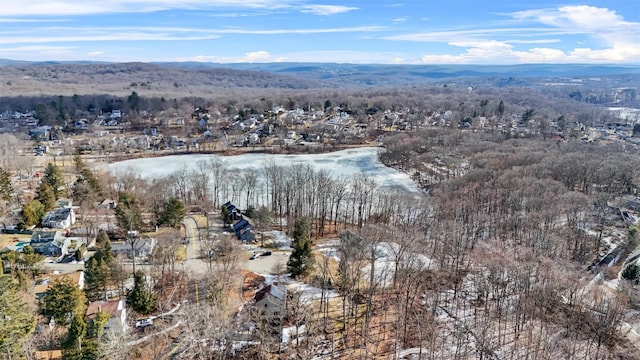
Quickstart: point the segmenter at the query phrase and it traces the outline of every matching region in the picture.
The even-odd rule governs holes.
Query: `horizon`
[[[531,4],[454,0],[444,3],[428,4],[418,0],[402,1],[381,1],[372,3],[302,0],[139,0],[104,0],[100,2],[65,0],[25,0],[18,3],[4,3],[0,23],[0,58],[40,62],[94,61],[118,63],[127,62],[198,62],[219,64],[292,62],[303,63],[439,65],[591,64],[631,65],[640,63],[640,5],[636,0],[572,1],[559,2],[544,0]]]
[[[139,61],[135,60],[129,61],[87,60],[89,59],[67,60],[30,60],[20,59],[0,58],[0,66],[7,65],[40,65],[49,64],[53,65],[60,64],[89,65],[94,64],[98,65],[102,64],[107,65],[130,64],[167,65],[228,65],[232,67],[246,67],[254,65],[258,67],[262,65],[278,65],[293,64],[316,65],[320,66],[324,65],[347,66],[383,66],[400,67],[404,66],[411,67],[456,67],[467,68],[471,67],[486,68],[494,67],[499,68],[506,66],[511,67],[543,66],[578,67],[640,68],[640,63],[530,63],[504,64],[484,64],[466,63],[418,64],[376,63],[330,62],[304,62],[300,61],[266,62],[227,62],[195,61],[191,60],[179,61]]]

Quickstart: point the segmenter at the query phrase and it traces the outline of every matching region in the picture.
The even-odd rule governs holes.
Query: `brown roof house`
[[[51,274],[47,276],[36,281],[34,291],[36,298],[41,299],[45,296],[51,284],[64,278],[70,278],[73,284],[77,284],[78,288],[82,290],[85,285],[84,270],[79,270],[71,273],[59,274]]]
[[[127,317],[125,300],[113,300],[111,301],[101,301],[91,302],[88,307],[86,313],[87,318],[92,319],[98,312],[102,312],[108,315],[109,319],[103,328],[105,334],[108,331],[127,331]]]

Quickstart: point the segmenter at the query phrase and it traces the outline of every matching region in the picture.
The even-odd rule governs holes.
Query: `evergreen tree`
[[[227,207],[223,206],[221,208],[221,215],[224,226],[224,227],[228,227],[231,223],[232,225],[231,215],[228,210]]]
[[[501,100],[499,103],[497,110],[498,115],[502,116],[504,115],[505,107],[504,102]]]
[[[96,246],[102,248],[100,247],[104,247],[108,242],[109,248],[110,246],[110,240],[109,236],[105,230],[104,229],[100,229],[96,237]]]
[[[7,171],[0,167],[0,199],[7,201],[10,201],[13,195],[13,188],[11,182],[10,175]]]
[[[35,199],[39,201],[44,207],[45,211],[49,211],[55,208],[56,197],[54,192],[49,183],[43,180],[36,191]]]
[[[69,325],[76,315],[84,315],[86,299],[84,294],[79,288],[70,278],[66,277],[54,282],[49,288],[42,304],[42,310],[45,315],[52,317],[57,324],[63,326]]]
[[[95,255],[89,259],[85,265],[85,281],[86,285],[84,290],[89,301],[95,301],[103,299],[106,293],[110,278],[110,268],[107,262]]]
[[[65,186],[65,182],[64,177],[60,169],[55,165],[49,162],[44,173],[43,181],[45,181],[49,184],[53,191],[56,199],[59,199],[64,193]]]
[[[640,265],[633,263],[627,266],[626,266],[621,275],[623,278],[632,282],[635,284],[639,284],[640,282]]]
[[[155,310],[156,304],[156,299],[154,295],[147,285],[145,280],[144,275],[141,271],[135,272],[134,281],[134,287],[127,296],[127,303],[132,309],[141,314],[146,315]]]
[[[26,227],[39,224],[42,218],[46,213],[44,205],[37,200],[33,200],[23,206],[21,216],[22,214],[22,221],[24,226]]]
[[[167,225],[174,228],[179,226],[186,214],[186,211],[184,205],[181,201],[176,198],[172,198],[165,202],[163,213],[160,214],[159,225]]]
[[[287,268],[292,277],[305,276],[309,274],[313,269],[315,263],[315,259],[312,252],[310,237],[310,223],[308,219],[304,218],[296,220],[294,234],[293,250],[287,263]]]
[[[2,358],[12,358],[19,359],[26,358],[24,351],[24,344],[35,328],[36,321],[34,317],[30,312],[19,291],[16,282],[9,276],[0,274],[0,314],[0,354],[2,354]]]
[[[112,251],[111,244],[108,235],[104,230],[100,230],[96,238],[96,244],[97,250],[94,255],[89,259],[85,265],[85,292],[89,301],[95,301],[104,298],[109,286],[114,281],[111,270],[114,264],[115,257]]]
[[[85,322],[82,314],[75,314],[69,326],[69,330],[67,338],[62,344],[63,354],[63,359],[82,359],[82,347],[87,328],[87,324]]]

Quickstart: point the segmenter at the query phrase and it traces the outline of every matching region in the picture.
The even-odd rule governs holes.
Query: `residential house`
[[[67,278],[71,279],[71,282],[77,285],[80,290],[84,289],[85,283],[84,270],[79,270],[71,273],[59,274],[50,274],[36,281],[34,292],[37,299],[41,299],[46,296],[46,294],[50,286],[57,281],[61,281],[62,279]]]
[[[117,257],[120,254],[125,254],[129,257],[135,256],[137,258],[145,258],[149,256],[152,252],[157,242],[155,238],[147,237],[141,237],[139,238],[135,238],[123,243],[112,243],[112,250]]]
[[[281,324],[282,319],[285,314],[286,306],[286,289],[283,284],[276,283],[274,282],[257,291],[254,297],[254,303],[260,314],[265,319],[270,322]]]
[[[236,221],[243,218],[240,210],[234,205],[229,201],[222,206],[226,208],[227,212],[229,215],[229,219],[232,221]]]
[[[32,234],[30,245],[36,253],[42,254],[46,256],[59,256],[68,254],[71,243],[71,238],[66,237],[59,231],[37,231]]]
[[[94,318],[98,312],[106,313],[109,317],[108,322],[103,326],[104,333],[111,331],[127,331],[127,315],[125,303],[125,300],[113,300],[111,301],[98,301],[89,303],[86,312],[86,317],[90,319]]]
[[[50,132],[53,128],[50,126],[40,126],[29,130],[29,134],[32,138],[49,139]]]
[[[65,229],[70,227],[76,222],[76,218],[74,209],[69,207],[64,207],[62,208],[58,208],[46,213],[43,218],[42,225],[46,227],[53,228]]]
[[[244,242],[252,242],[256,239],[251,231],[253,227],[247,218],[242,218],[233,224],[233,228],[234,232],[238,239]]]

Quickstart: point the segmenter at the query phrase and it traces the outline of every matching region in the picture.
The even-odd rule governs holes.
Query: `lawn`
[[[6,246],[12,242],[16,239],[21,242],[30,242],[31,236],[31,235],[9,234],[0,234],[0,249],[4,248]]]

